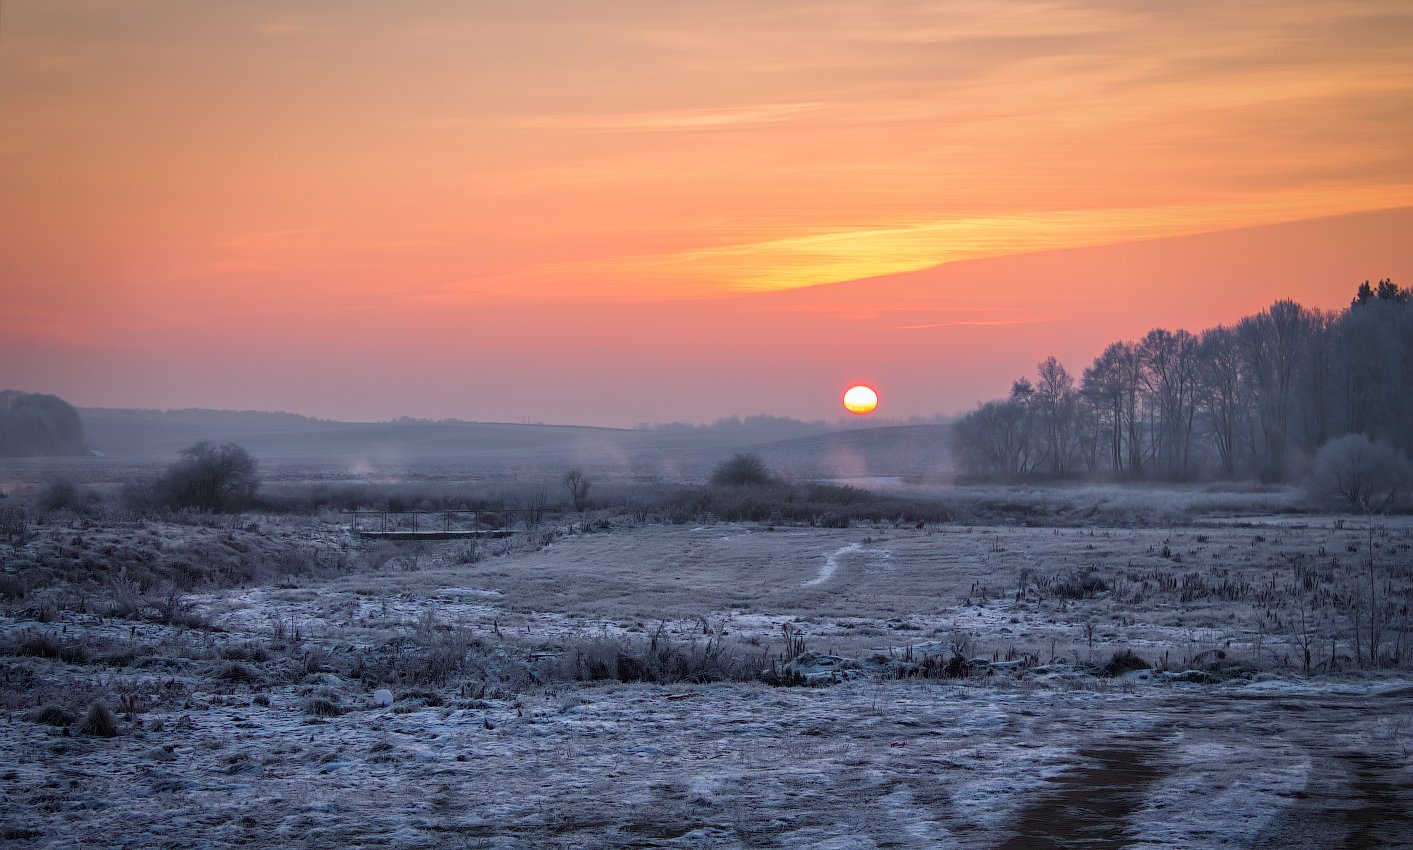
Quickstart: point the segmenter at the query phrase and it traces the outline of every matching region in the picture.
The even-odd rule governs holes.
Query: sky
[[[617,425],[762,413],[832,420],[850,382],[872,382],[883,399],[877,415],[902,418],[965,411],[1053,352],[1076,373],[1109,342],[1158,326],[1202,329],[1291,296],[1312,307],[1340,308],[1364,278],[1413,281],[1413,108],[1413,5],[1403,2],[798,2],[611,0],[201,3],[184,0],[0,0],[0,386],[59,394],[79,406],[269,408],[349,420],[421,417]]]

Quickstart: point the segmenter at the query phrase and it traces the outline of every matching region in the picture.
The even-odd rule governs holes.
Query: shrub
[[[343,712],[341,707],[331,699],[326,697],[315,696],[306,700],[303,707],[304,713],[319,717],[339,717]]]
[[[1151,667],[1149,663],[1129,650],[1113,653],[1112,658],[1103,666],[1102,671],[1106,676],[1115,677],[1129,671],[1147,669]]]
[[[9,542],[22,542],[28,534],[28,518],[24,509],[17,506],[6,505],[8,506],[0,506],[0,539]]]
[[[575,646],[572,656],[568,653],[560,658],[561,674],[578,681],[614,680],[625,682],[678,683],[682,682],[701,683],[720,681],[752,681],[761,679],[768,659],[765,653],[728,646],[717,637],[701,641],[674,642],[661,629],[647,641],[591,641]]]
[[[1307,491],[1316,501],[1341,503],[1368,512],[1378,512],[1393,506],[1413,487],[1413,470],[1405,456],[1383,441],[1372,441],[1364,434],[1351,434],[1331,441],[1321,448],[1315,458],[1314,469],[1307,484]]]
[[[37,506],[44,511],[66,510],[76,513],[86,513],[94,501],[93,493],[82,489],[71,480],[63,477],[56,477],[49,480],[37,498]]]
[[[15,600],[24,598],[27,590],[25,582],[18,576],[0,572],[0,598]]]
[[[62,661],[71,664],[83,664],[87,659],[87,654],[83,646],[59,641],[48,635],[30,633],[21,638],[12,653],[17,655],[44,658]]]
[[[713,485],[732,487],[754,486],[770,484],[774,480],[762,459],[757,455],[749,453],[738,453],[722,463],[713,471],[710,480]]]
[[[179,461],[166,469],[153,486],[152,499],[159,505],[179,510],[184,509],[213,512],[229,512],[241,510],[250,504],[259,485],[258,464],[245,449],[233,443],[227,443],[219,447],[208,441],[202,441],[184,450]]]
[[[55,727],[68,727],[77,719],[73,713],[59,706],[52,704],[48,704],[39,708],[31,710],[24,716],[28,721]]]
[[[1072,572],[1054,579],[1050,587],[1055,596],[1060,598],[1077,600],[1091,598],[1102,592],[1108,590],[1108,586],[1101,577],[1091,572]]]
[[[116,737],[119,733],[116,719],[111,711],[100,702],[94,702],[78,728],[79,733],[86,735],[109,738]]]
[[[217,675],[217,679],[234,684],[253,684],[261,681],[260,675],[246,665],[237,662],[226,665]]]

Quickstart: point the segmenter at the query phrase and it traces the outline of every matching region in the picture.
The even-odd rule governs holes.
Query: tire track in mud
[[[1341,740],[1341,733],[1355,717],[1364,720],[1381,717],[1398,718],[1413,716],[1413,689],[1374,695],[1322,694],[1317,696],[1237,694],[1228,703],[1188,706],[1185,712],[1175,715],[1179,724],[1194,732],[1204,732],[1250,717],[1249,711],[1233,708],[1244,702],[1259,711],[1262,722],[1287,726],[1277,733],[1309,754],[1314,767],[1302,790],[1287,795],[1291,804],[1276,813],[1247,846],[1254,848],[1277,847],[1289,850],[1368,850],[1413,848],[1413,789],[1406,784],[1408,766],[1395,756],[1380,756],[1349,748],[1349,740]]]
[[[1343,848],[1354,850],[1413,847],[1413,795],[1401,783],[1393,766],[1365,753],[1345,752],[1320,758],[1314,776],[1288,809],[1277,816],[1257,838],[1253,846],[1318,849]]]
[[[1152,760],[1152,748],[1147,746],[1106,746],[1081,749],[1078,754],[1089,762],[1050,780],[1058,787],[1025,806],[1019,813],[1012,837],[997,846],[995,850],[1042,850],[1080,846],[1097,850],[1117,850],[1129,845],[1133,839],[1128,819],[1142,805],[1148,787],[1168,773],[1167,769]]]

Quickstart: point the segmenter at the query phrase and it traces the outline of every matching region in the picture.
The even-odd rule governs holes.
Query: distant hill
[[[848,479],[936,473],[945,470],[946,425],[834,429],[822,423],[801,423],[785,428],[779,421],[725,428],[634,430],[584,426],[401,420],[373,423],[341,422],[280,413],[191,410],[171,411],[87,408],[82,410],[90,446],[112,461],[146,463],[171,461],[184,448],[197,441],[236,442],[250,451],[272,477],[368,478],[397,477],[435,478],[553,476],[576,467],[595,477],[659,477],[669,480],[703,480],[719,462],[738,451],[756,451],[770,466],[799,478]]]
[[[0,457],[35,457],[77,455],[85,453],[83,426],[77,410],[63,399],[53,395],[30,393],[13,390],[0,391]]]
[[[952,470],[949,455],[951,425],[916,425],[871,428],[833,432],[767,443],[752,447],[771,468],[787,470],[800,478],[853,480],[884,477],[948,475]]]

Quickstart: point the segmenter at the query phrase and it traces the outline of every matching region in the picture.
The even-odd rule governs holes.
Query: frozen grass
[[[996,847],[1065,788],[1061,780],[1102,766],[1098,752],[1151,765],[1146,784],[1102,792],[1132,798],[1121,817],[1085,825],[1161,847],[1264,846],[1298,820],[1337,847],[1347,828],[1343,814],[1378,807],[1381,793],[1407,805],[1413,773],[1397,742],[1382,736],[1384,725],[1408,712],[1408,691],[1344,694],[1287,688],[1277,697],[1197,690],[1137,692],[859,682],[821,691],[726,684],[686,690],[631,685],[547,690],[461,707],[358,707],[330,719],[309,718],[296,698],[276,693],[266,706],[241,692],[197,691],[190,706],[145,716],[143,727],[109,741],[49,737],[25,723],[6,722],[0,748],[6,763],[7,830],[36,836],[36,846],[162,846],[196,841],[215,847],[292,841],[310,847],[820,847]],[[1409,838],[1407,820],[1388,815],[1373,833],[1399,847]],[[63,780],[77,773],[90,778],[80,787]]]
[[[1070,496],[1023,498],[1037,524],[913,525],[885,521],[842,529],[720,523],[547,525],[548,540],[512,541],[468,563],[455,544],[370,547],[313,518],[246,518],[221,524],[152,521],[48,527],[5,556],[24,592],[6,597],[0,623],[1,834],[24,847],[293,844],[315,847],[998,847],[1065,838],[1048,830],[1066,810],[1084,834],[1156,847],[1289,846],[1302,835],[1322,847],[1376,840],[1409,846],[1413,695],[1405,673],[1356,673],[1340,595],[1357,586],[1370,538],[1361,518],[1291,515],[1267,493],[1193,493],[1206,507],[1171,523],[1107,524],[1111,517],[1150,510],[1128,502],[1085,527]],[[1372,535],[1390,599],[1407,600],[1413,522],[1391,517]],[[798,670],[846,670],[833,688],[772,688],[793,657]],[[1336,676],[1301,677],[1301,637],[1327,652],[1334,632]],[[960,658],[971,679],[917,681],[888,678]],[[102,579],[106,545],[158,580]],[[1136,669],[1142,664],[1207,673],[1222,684],[1186,684]],[[92,705],[109,710],[116,738],[80,734]],[[166,584],[183,561],[207,576],[173,596]],[[1205,510],[1227,497],[1241,501],[1239,516]],[[1391,619],[1386,645],[1407,640],[1406,622]],[[382,687],[395,696],[385,708],[372,695]]]

